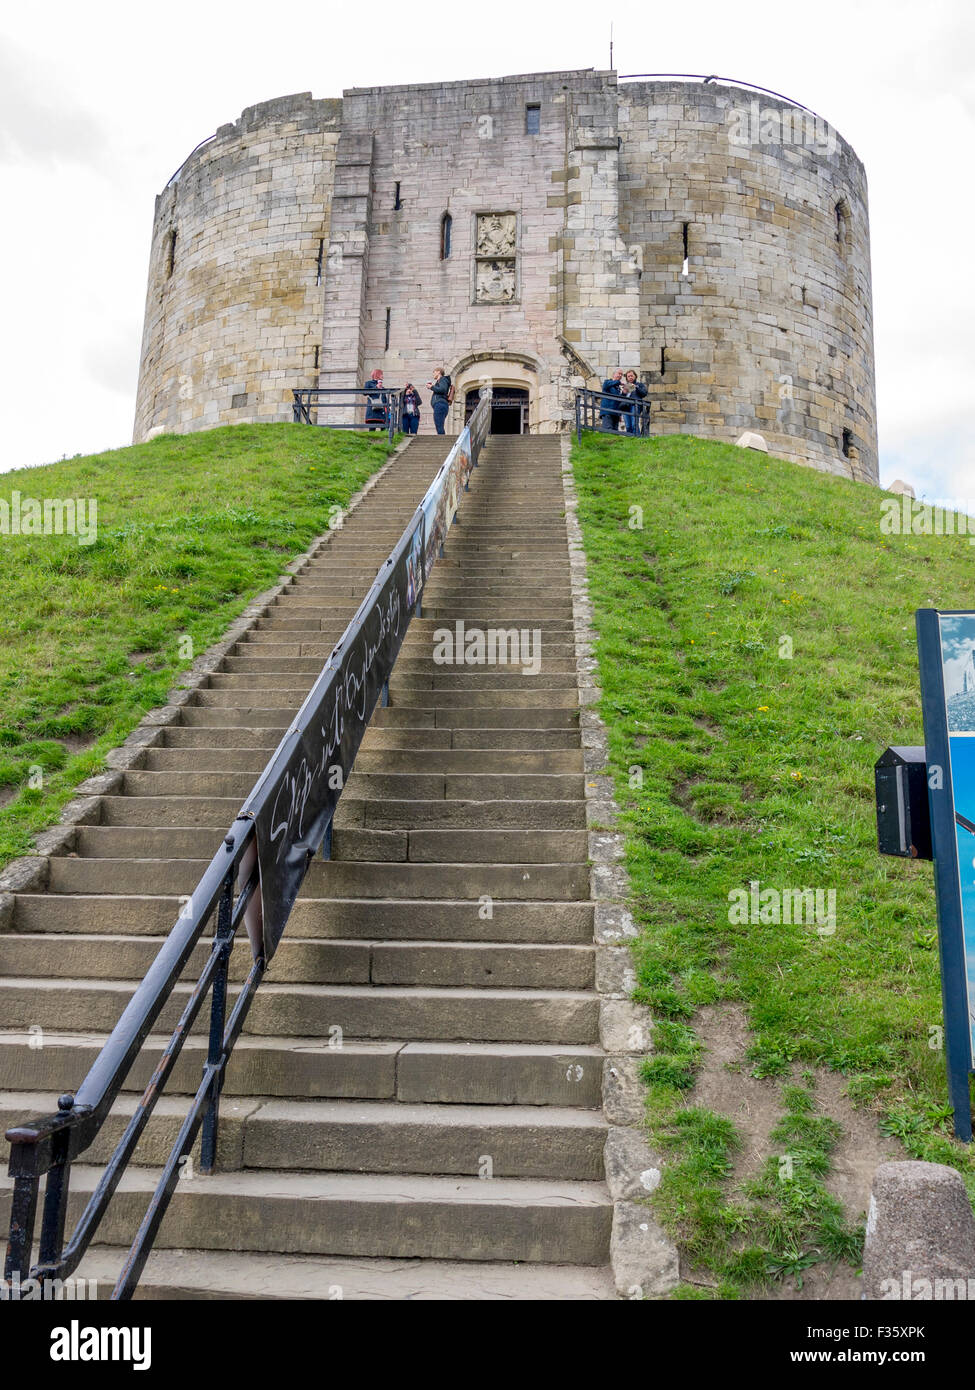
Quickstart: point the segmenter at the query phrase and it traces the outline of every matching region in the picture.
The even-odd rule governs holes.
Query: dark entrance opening
[[[529,432],[528,418],[529,394],[527,389],[508,387],[495,387],[493,393],[491,423],[491,434],[520,434]],[[466,392],[465,405],[465,423],[469,420],[479,401],[479,390],[473,389]]]

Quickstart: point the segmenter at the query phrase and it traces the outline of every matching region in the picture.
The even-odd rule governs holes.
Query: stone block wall
[[[363,323],[363,355],[356,368],[361,381],[377,366],[391,385],[412,381],[424,396],[421,430],[433,429],[426,384],[435,365],[454,376],[458,397],[450,424],[457,429],[462,419],[462,395],[486,373],[496,382],[530,387],[532,429],[555,430],[565,409],[565,383],[571,373],[560,343],[566,309],[560,294],[562,244],[567,214],[567,156],[574,141],[575,111],[590,102],[607,111],[605,74],[553,73],[485,81],[350,91],[344,95],[343,132],[374,135],[373,196]],[[496,300],[478,298],[479,220],[495,213],[512,229],[513,282],[498,280]],[[323,365],[330,377],[344,365],[327,341]],[[580,229],[595,209],[577,196],[575,219]],[[443,215],[451,217],[450,256],[441,255]],[[528,107],[538,106],[538,132],[528,132]],[[338,257],[329,262],[337,278],[345,274]]]
[[[857,156],[831,127],[789,103],[728,85],[661,81],[618,84],[614,72],[586,71],[347,91],[340,102],[293,96],[252,108],[193,153],[156,202],[135,437],[237,421],[290,419],[292,387],[353,386],[381,367],[390,386],[412,380],[424,397],[421,430],[434,428],[425,384],[438,364],[454,376],[458,397],[447,429],[460,428],[464,393],[485,379],[529,391],[531,430],[562,430],[573,417],[573,386],[594,385],[617,367],[636,367],[650,388],[655,432],[685,432],[732,441],[748,429],[762,433],[772,451],[825,470],[876,482],[877,456],[866,178]],[[450,217],[450,255],[444,255],[444,216]]]
[[[292,387],[317,385],[321,343],[325,253],[328,245],[331,192],[342,102],[315,100],[306,94],[252,106],[192,155],[156,201],[134,436],[136,442],[163,431],[182,432],[236,422],[291,419]]]
[[[733,441],[744,429],[762,432],[772,452],[874,483],[878,477],[867,190],[864,169],[846,142],[826,123],[782,101],[717,84],[651,82],[627,84],[618,89],[622,135],[621,220],[624,239],[642,247],[640,368],[656,408],[655,430],[686,432]]]

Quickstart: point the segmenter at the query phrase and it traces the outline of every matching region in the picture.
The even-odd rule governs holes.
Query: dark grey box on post
[[[879,852],[884,854],[931,860],[932,848],[925,748],[913,746],[888,747],[875,764],[875,780]]]

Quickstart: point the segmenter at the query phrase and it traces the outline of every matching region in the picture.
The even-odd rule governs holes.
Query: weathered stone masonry
[[[617,366],[638,368],[655,404],[655,429],[733,440],[747,428],[763,433],[774,453],[875,482],[877,465],[867,193],[863,167],[839,134],[797,107],[735,87],[685,82],[618,83],[611,72],[587,71],[345,92],[342,100],[314,100],[307,94],[256,105],[193,153],[157,200],[134,438],[242,421],[290,419],[292,387],[354,385],[379,365],[390,382],[424,385],[436,364],[450,372],[458,389],[452,426],[460,424],[465,394],[483,379],[529,391],[529,428],[549,432],[567,427],[574,385],[593,385]]]

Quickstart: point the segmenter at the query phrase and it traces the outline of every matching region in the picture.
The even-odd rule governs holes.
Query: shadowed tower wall
[[[162,431],[183,432],[228,423],[290,419],[291,387],[316,385],[321,336],[324,265],[319,276],[319,249],[327,246],[332,182],[342,102],[316,101],[308,94],[255,105],[193,153],[156,201],[135,425],[135,441]]]

